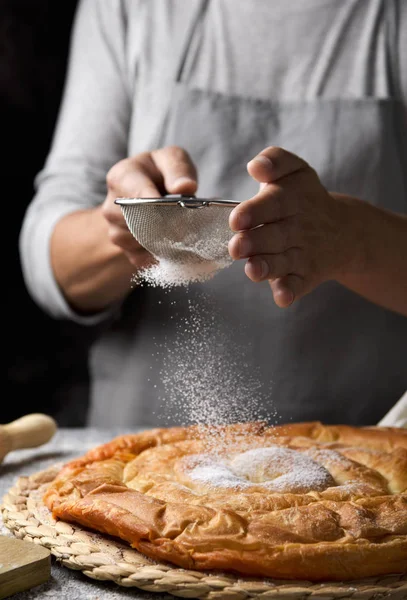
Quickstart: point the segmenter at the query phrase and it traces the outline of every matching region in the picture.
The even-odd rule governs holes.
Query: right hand
[[[197,188],[197,171],[189,155],[184,149],[174,146],[164,148],[139,154],[120,161],[111,168],[107,175],[108,194],[102,206],[102,213],[108,224],[108,234],[111,242],[121,249],[132,265],[141,268],[153,262],[152,255],[138,243],[129,230],[122,213],[121,207],[113,202],[118,197],[160,197],[166,194],[180,194],[195,195]]]

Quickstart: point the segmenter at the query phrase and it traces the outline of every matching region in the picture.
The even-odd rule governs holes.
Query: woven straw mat
[[[349,582],[330,582],[317,584],[305,581],[289,581],[242,578],[229,573],[214,573],[191,571],[152,561],[130,547],[111,538],[62,521],[56,521],[41,500],[44,490],[61,467],[55,466],[28,477],[20,477],[4,498],[1,510],[4,523],[16,537],[34,542],[47,547],[60,563],[69,568],[82,571],[86,576],[99,580],[109,580],[126,587],[133,587],[152,592],[165,592],[179,597],[209,600],[242,600],[253,598],[296,600],[382,599],[407,600],[407,576],[393,576],[379,577]]]

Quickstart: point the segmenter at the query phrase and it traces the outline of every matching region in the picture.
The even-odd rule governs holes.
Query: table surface
[[[9,453],[0,466],[0,502],[5,494],[15,483],[18,477],[29,475],[47,468],[56,463],[64,462],[81,455],[89,449],[127,431],[119,429],[100,430],[88,428],[84,429],[59,429],[53,439],[48,443],[38,448],[27,450],[20,450]],[[137,598],[141,600],[152,600],[175,599],[167,594],[151,594],[135,588],[125,588],[111,582],[98,582],[87,577],[80,572],[58,565],[53,558],[50,580],[46,583],[26,591],[13,595],[13,600],[33,600],[58,598],[58,600],[121,600],[127,598]],[[12,535],[10,531],[6,528],[0,517],[0,533],[6,535]]]

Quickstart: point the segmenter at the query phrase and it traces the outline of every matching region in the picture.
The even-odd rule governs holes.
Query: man
[[[222,361],[237,363],[237,373],[257,371],[264,388],[260,407],[269,417],[275,410],[282,420],[320,419],[326,422],[376,423],[407,388],[405,352],[407,342],[406,269],[406,124],[407,96],[406,65],[407,10],[404,1],[330,0],[257,2],[157,0],[130,2],[84,0],[79,7],[73,41],[69,75],[55,140],[22,229],[21,249],[27,285],[38,303],[57,318],[70,318],[82,323],[106,322],[105,331],[92,350],[93,393],[90,423],[101,425],[157,425],[164,367],[173,353],[178,323],[188,318],[189,302],[205,304],[202,293],[209,297],[224,344]],[[245,200],[232,212],[230,224],[235,233],[228,248],[233,259],[249,259],[244,272],[239,260],[208,283],[171,291],[131,287],[132,274],[151,259],[132,237],[114,200],[118,196],[155,196],[165,193],[197,193],[201,196],[217,196]],[[205,356],[191,356],[189,361],[205,370]],[[223,401],[238,395],[232,384]],[[249,348],[238,360],[235,348]]]

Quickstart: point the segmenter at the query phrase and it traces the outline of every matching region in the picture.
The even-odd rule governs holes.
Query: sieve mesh
[[[157,259],[164,259],[176,263],[189,265],[202,263],[207,261],[224,264],[230,260],[228,252],[228,243],[233,234],[229,226],[229,216],[237,202],[229,201],[217,201],[193,199],[193,204],[186,206],[176,200],[157,202],[135,199],[134,204],[128,199],[117,199],[117,203],[121,205],[122,211],[128,228],[137,241]]]

